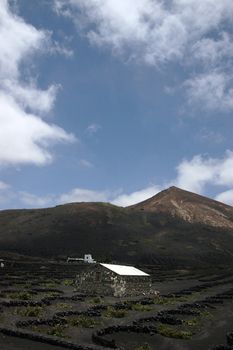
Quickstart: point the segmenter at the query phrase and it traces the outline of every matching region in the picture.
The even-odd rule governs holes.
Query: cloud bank
[[[38,87],[30,69],[32,61],[36,55],[43,53],[52,44],[51,40],[50,33],[42,30],[38,30],[13,13],[8,1],[2,0],[0,10],[0,36],[5,39],[0,41],[0,126],[0,166],[6,166],[22,164],[29,164],[43,165],[51,161],[53,157],[49,149],[50,145],[59,142],[70,142],[74,140],[74,136],[66,132],[57,126],[49,123],[43,120],[43,116],[50,112],[54,105],[58,88],[54,85],[49,86],[47,90],[42,90]]]
[[[189,77],[183,85],[185,89],[189,102],[211,111],[219,110],[226,112],[233,110],[232,97],[232,81],[233,77],[231,68],[233,57],[233,44],[230,26],[233,16],[233,2],[229,0],[218,1],[214,0],[172,0],[166,1],[156,0],[54,0],[54,8],[57,13],[71,19],[81,34],[86,36],[91,44],[100,48],[110,49],[113,54],[119,56],[128,62],[135,62],[165,69],[168,64],[179,64]]]

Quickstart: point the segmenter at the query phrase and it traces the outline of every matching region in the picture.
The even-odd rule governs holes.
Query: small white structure
[[[2,259],[0,259],[0,268],[4,268],[5,266],[4,260]]]
[[[97,261],[93,259],[91,254],[86,254],[85,253],[84,258],[72,258],[68,257],[67,260],[68,263],[81,263],[85,262],[83,263],[95,264],[96,262]]]
[[[97,262],[93,259],[91,254],[85,254],[84,257],[84,262],[89,263],[95,263]]]

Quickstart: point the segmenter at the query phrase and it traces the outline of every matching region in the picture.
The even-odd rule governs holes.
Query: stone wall
[[[92,295],[98,295],[103,296],[112,295],[118,297],[128,296],[147,295],[151,293],[151,280],[149,276],[121,276],[99,265],[94,266],[90,266],[88,270],[78,275],[76,280],[77,290],[78,292],[87,294]]]

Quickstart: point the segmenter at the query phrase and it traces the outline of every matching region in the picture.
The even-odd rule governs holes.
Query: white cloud
[[[174,184],[178,187],[191,191],[198,193],[202,193],[204,188],[206,184],[214,181],[216,174],[216,167],[215,160],[211,159],[206,159],[199,155],[194,157],[193,157],[191,161],[185,160],[180,163],[177,168],[177,177],[174,181]]]
[[[196,104],[200,107],[210,110],[215,111],[231,111],[233,108],[233,88],[232,84],[233,80],[233,75],[217,71],[213,71],[197,75],[195,77],[188,80],[184,84],[187,89],[188,101],[191,104]]]
[[[39,116],[49,112],[53,107],[55,100],[58,87],[52,84],[47,90],[40,90],[30,75],[30,63],[36,54],[44,52],[51,42],[50,33],[42,30],[38,30],[13,13],[7,0],[2,0],[0,10],[0,36],[5,39],[0,41],[0,49],[1,53],[0,58],[0,166],[30,163],[42,165],[52,160],[52,155],[49,149],[50,145],[56,142],[69,142],[74,140],[74,137],[55,125],[50,124],[42,120]],[[24,68],[27,64],[27,74],[26,76]]]
[[[37,116],[27,113],[17,104],[13,98],[8,96],[0,91],[0,164],[4,166],[17,164],[32,163],[39,165],[43,165],[52,161],[52,156],[48,149],[51,143],[72,140],[72,136],[67,134],[64,130],[54,125],[49,125]]]
[[[8,184],[2,181],[0,181],[0,191],[4,191],[9,189],[10,187]]]
[[[87,127],[86,131],[89,136],[92,136],[98,132],[101,128],[101,126],[99,124],[93,123],[91,124]]]
[[[217,195],[215,199],[222,202],[230,205],[233,206],[233,189],[229,190],[228,190]]]
[[[218,158],[204,157],[200,155],[195,156],[190,160],[185,160],[180,163],[177,168],[177,176],[173,183],[177,186],[184,189],[199,193],[204,193],[207,185],[231,187],[233,184],[233,152],[227,151],[222,158]]]
[[[231,0],[223,0],[218,2],[214,0],[174,0],[168,1],[148,0],[54,0],[56,11],[72,18],[79,28],[83,29],[91,43],[101,46],[108,46],[118,53],[126,52],[132,58],[152,64],[182,58],[191,47],[204,37],[208,35],[212,30],[217,29],[225,21],[231,21],[233,14],[233,5]]]
[[[4,205],[8,205],[9,202],[10,204],[12,197],[13,199],[13,192],[10,185],[2,181],[0,181],[0,204]]]
[[[151,186],[144,189],[128,194],[122,194],[117,197],[111,201],[114,204],[119,206],[123,206],[123,207],[132,205],[143,201],[153,196],[162,190],[163,189],[159,186]]]
[[[224,142],[225,140],[225,138],[222,133],[215,131],[204,128],[196,135],[199,140],[210,143],[220,144]]]
[[[228,63],[228,60],[232,61],[233,57],[233,43],[230,35],[226,32],[222,32],[219,39],[214,39],[209,37],[203,38],[198,41],[193,45],[192,50],[192,55],[195,60],[199,61],[205,65],[216,67],[216,65],[221,65],[223,59],[226,60],[225,64]]]
[[[25,23],[22,19],[13,14],[10,10],[7,0],[1,0],[0,15],[1,20],[0,25],[0,36],[5,40],[1,40],[0,47],[1,54],[0,59],[0,74],[1,78],[11,78],[18,79],[20,74],[19,69],[20,62],[22,64],[22,59],[31,55],[35,53],[35,51],[42,49],[43,45],[46,40],[46,36],[44,32],[37,29],[30,25]]]
[[[45,207],[49,205],[53,205],[54,201],[54,198],[51,196],[47,196],[43,197],[37,196],[33,194],[27,193],[29,192],[23,192],[23,191],[18,193],[18,199],[24,204],[31,207]]]
[[[42,114],[48,113],[53,107],[55,102],[57,93],[59,86],[52,85],[46,90],[40,90],[36,87],[35,83],[26,85],[13,80],[5,80],[2,84],[4,91],[15,99],[20,106],[24,109],[28,108],[31,111]]]
[[[101,192],[85,189],[80,188],[76,188],[72,190],[69,193],[63,194],[57,199],[59,203],[82,202],[99,202],[108,201],[108,193],[104,192]]]
[[[127,61],[134,61],[160,67],[172,62],[180,63],[188,72],[191,66],[195,73],[194,77],[190,78],[185,86],[188,90],[190,102],[203,106],[203,102],[207,104],[207,108],[212,109],[216,108],[224,112],[233,109],[232,98],[232,77],[228,75],[232,65],[233,55],[233,46],[232,35],[230,27],[233,19],[233,0],[171,0],[167,1],[153,0],[54,0],[54,6],[57,13],[62,14],[72,19],[80,32],[86,36],[92,45],[110,49],[114,55],[118,55]]]

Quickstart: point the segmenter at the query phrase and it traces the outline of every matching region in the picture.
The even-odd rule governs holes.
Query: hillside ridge
[[[0,250],[31,256],[53,257],[82,256],[86,253],[92,253],[97,260],[136,263],[140,262],[147,263],[164,263],[179,264],[184,261],[188,264],[207,263],[230,263],[233,259],[233,208],[222,203],[213,200],[175,187],[171,187],[140,203],[125,208],[102,202],[78,203],[71,203],[43,209],[29,209],[7,210],[0,212]]]

